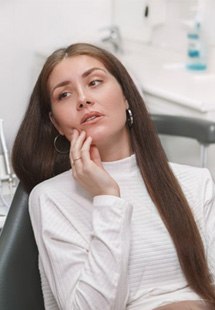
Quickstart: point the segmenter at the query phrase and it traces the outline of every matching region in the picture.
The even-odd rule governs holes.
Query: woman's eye
[[[72,94],[69,92],[62,92],[64,93],[60,93],[58,97],[58,100],[61,100],[65,98],[70,96]]]
[[[102,82],[102,80],[93,80],[88,84],[91,86],[96,86]]]

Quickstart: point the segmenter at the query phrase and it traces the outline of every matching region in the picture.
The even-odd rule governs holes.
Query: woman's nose
[[[93,102],[89,100],[84,100],[86,101],[79,102],[78,109],[81,109],[88,105],[92,105],[93,103]]]
[[[87,94],[82,89],[81,92],[80,92],[78,97],[77,108],[80,109],[84,108],[87,105],[93,104],[93,101],[90,99],[89,99]]]

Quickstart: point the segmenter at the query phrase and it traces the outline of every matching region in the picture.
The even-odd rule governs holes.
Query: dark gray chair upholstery
[[[151,118],[154,123],[158,133],[159,134],[174,136],[178,136],[182,137],[191,138],[196,140],[200,143],[201,147],[201,164],[203,167],[206,166],[206,155],[207,157],[206,151],[208,146],[215,143],[215,122],[210,121],[197,118],[180,116],[169,115],[161,114],[151,114]]]
[[[31,225],[28,210],[28,195],[24,190],[21,184],[19,184],[14,196],[10,209],[0,236],[0,310],[45,310],[44,306],[38,267],[38,252]]]

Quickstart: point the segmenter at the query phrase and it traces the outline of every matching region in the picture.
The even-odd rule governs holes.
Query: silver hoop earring
[[[128,127],[131,128],[133,124],[133,116],[132,112],[130,108],[129,108],[127,109],[126,110],[126,115]]]
[[[60,135],[57,135],[54,139],[54,147],[57,153],[62,154],[68,154],[69,152],[70,146],[69,142],[65,137],[65,136],[58,134]]]

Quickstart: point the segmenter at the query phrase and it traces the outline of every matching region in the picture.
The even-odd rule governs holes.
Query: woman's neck
[[[112,148],[111,150],[107,150],[107,152],[100,152],[101,160],[104,162],[109,162],[118,160],[131,156],[133,154],[132,150],[121,150],[117,149],[115,152]]]
[[[123,143],[121,142],[123,141],[116,143],[112,143],[108,145],[98,147],[101,159],[104,162],[109,162],[119,160],[130,156],[134,153],[133,152],[131,145],[130,140]]]

